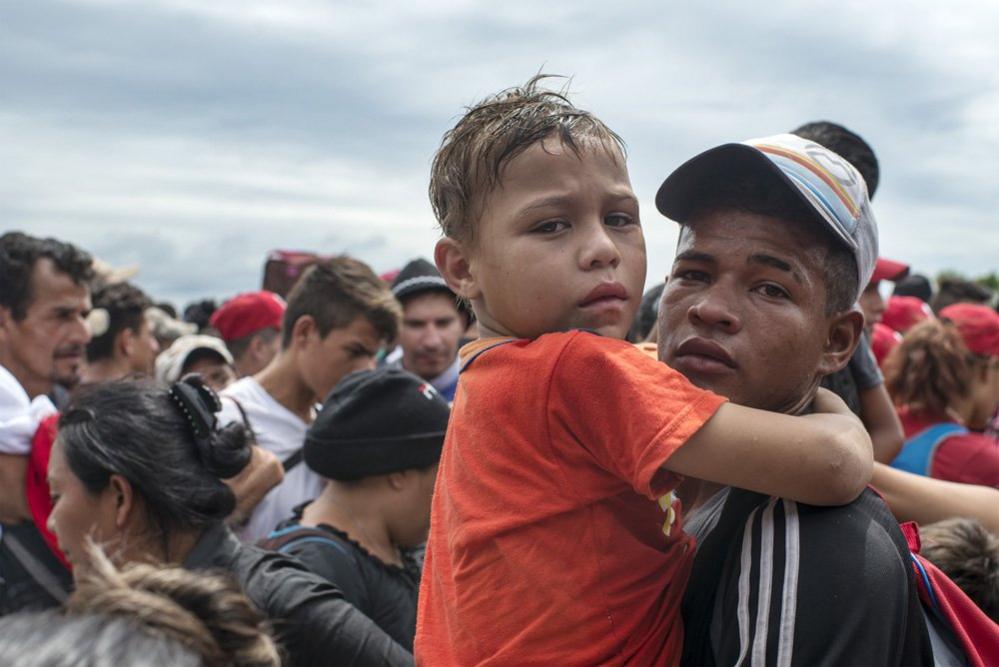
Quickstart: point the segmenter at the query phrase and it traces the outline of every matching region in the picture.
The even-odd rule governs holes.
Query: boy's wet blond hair
[[[597,140],[617,159],[618,152],[624,155],[624,143],[620,137],[589,112],[577,108],[568,100],[566,88],[556,91],[541,87],[541,82],[552,75],[538,74],[521,87],[510,88],[489,97],[470,108],[454,127],[446,133],[433,161],[429,191],[432,206],[444,235],[463,242],[472,242],[475,237],[475,220],[481,213],[481,207],[486,196],[499,184],[504,166],[512,159],[537,142],[552,136],[578,155],[580,150],[579,140],[585,138]]]

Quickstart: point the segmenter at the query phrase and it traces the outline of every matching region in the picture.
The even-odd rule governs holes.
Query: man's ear
[[[120,331],[116,337],[114,346],[115,350],[121,353],[126,359],[130,358],[135,348],[136,333],[127,326]]]
[[[481,293],[471,269],[470,257],[465,245],[449,237],[444,237],[437,242],[434,254],[435,262],[439,271],[451,289],[459,296],[469,300],[479,297]]]
[[[290,341],[292,347],[299,347],[304,346],[313,335],[318,333],[315,319],[310,315],[301,315],[294,323],[292,327],[292,333]]]
[[[832,317],[829,321],[828,336],[818,368],[820,375],[827,375],[839,370],[846,366],[860,341],[864,321],[863,314],[857,310],[853,309]]]
[[[136,498],[131,483],[125,478],[118,474],[112,474],[109,479],[108,486],[105,492],[109,494],[108,502],[113,506],[115,528],[120,530],[127,526],[136,511]]]
[[[392,490],[397,491],[403,490],[407,485],[408,480],[407,471],[396,471],[386,475],[386,481],[388,485]]]

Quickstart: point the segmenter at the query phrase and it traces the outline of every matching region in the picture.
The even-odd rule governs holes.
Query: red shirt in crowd
[[[996,487],[999,487],[999,442],[983,434],[970,432],[965,434],[955,434],[946,437],[935,450],[930,466],[930,476],[938,479]],[[947,418],[929,415],[924,412],[913,412],[903,408],[899,412],[906,440],[914,437],[933,425],[953,421]]]
[[[461,349],[463,369],[440,464],[433,503],[431,528],[420,594],[415,651],[418,663],[429,665],[474,664],[673,664],[679,659],[683,633],[679,610],[693,555],[692,539],[682,531],[678,504],[671,493],[680,479],[661,467],[716,411],[725,399],[693,386],[680,374],[623,341],[578,331],[545,335],[535,340],[483,339]]]

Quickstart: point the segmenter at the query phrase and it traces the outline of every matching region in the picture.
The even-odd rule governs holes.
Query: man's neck
[[[130,374],[132,370],[126,359],[118,357],[113,357],[88,363],[83,372],[83,382],[89,384],[120,379]]]
[[[253,377],[267,393],[279,403],[307,423],[311,423],[314,417],[314,408],[317,398],[301,377],[291,353],[283,349],[272,363]]]
[[[315,527],[321,524],[326,524],[343,531],[352,539],[360,544],[370,553],[388,564],[401,565],[401,558],[398,549],[392,542],[387,523],[382,514],[376,495],[371,493],[367,487],[346,487],[329,480],[321,494],[304,509],[301,524],[308,527]]]

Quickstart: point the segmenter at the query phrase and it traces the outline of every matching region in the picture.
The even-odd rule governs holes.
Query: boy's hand
[[[817,392],[813,401],[813,406],[814,412],[819,413],[837,414],[848,416],[854,415],[843,400],[835,393],[827,389],[820,387]]]

